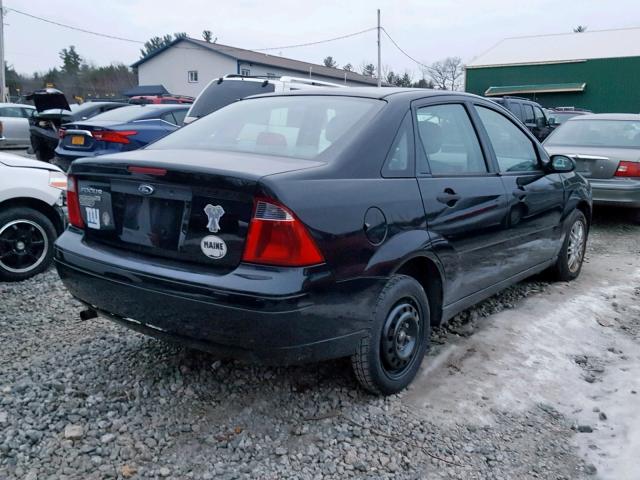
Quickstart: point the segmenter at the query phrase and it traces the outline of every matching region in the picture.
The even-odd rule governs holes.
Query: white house
[[[156,51],[131,65],[138,70],[138,85],[162,85],[172,94],[195,96],[213,79],[228,74],[239,74],[249,76],[265,76],[269,77],[294,76],[355,86],[376,86],[375,77],[368,77],[357,73],[272,55],[194,39],[188,37],[175,40],[170,44]]]

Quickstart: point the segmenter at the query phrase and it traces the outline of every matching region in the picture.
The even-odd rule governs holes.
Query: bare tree
[[[204,40],[208,43],[216,43],[217,39],[217,37],[213,39],[213,35],[211,31],[209,30],[203,30],[202,35]]]
[[[576,33],[582,33],[586,31],[588,27],[587,26],[579,25],[573,29],[573,32]]]
[[[445,90],[459,90],[461,86],[464,69],[461,58],[457,57],[448,57],[444,59],[433,63],[430,66],[423,69],[423,74],[430,76],[435,88]]]

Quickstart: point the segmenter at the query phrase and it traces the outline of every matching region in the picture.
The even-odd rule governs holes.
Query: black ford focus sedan
[[[429,345],[430,328],[513,283],[549,268],[563,281],[577,277],[581,269],[591,217],[591,193],[587,182],[573,171],[572,159],[562,156],[548,157],[543,148],[518,120],[495,103],[468,94],[412,89],[353,88],[296,92],[247,98],[201,119],[142,150],[73,162],[68,187],[69,227],[56,243],[55,261],[60,275],[70,292],[88,306],[85,317],[98,313],[140,332],[225,356],[274,364],[290,364],[350,356],[357,380],[368,390],[382,395],[400,391],[413,380]]]

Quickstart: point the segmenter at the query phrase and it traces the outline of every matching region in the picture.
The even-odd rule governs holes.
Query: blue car
[[[54,162],[66,171],[74,159],[89,157],[138,149],[169,134],[179,128],[182,124],[190,105],[172,104],[161,104],[155,105],[133,105],[116,109],[96,116],[90,119],[64,124],[59,131],[60,140],[55,150],[56,158]]]

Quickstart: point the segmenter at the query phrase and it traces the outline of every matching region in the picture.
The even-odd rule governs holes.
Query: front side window
[[[188,71],[188,82],[191,83],[197,83],[198,81],[198,71],[196,70],[191,70],[193,71]]]
[[[315,159],[330,149],[339,148],[338,144],[345,145],[370,118],[384,106],[384,101],[362,98],[335,96],[284,96],[249,99],[231,104],[186,126],[153,144],[150,149],[191,149],[239,152],[307,159]]]
[[[420,174],[430,171],[433,175],[451,175],[482,174],[487,172],[486,163],[475,131],[464,106],[460,104],[449,104],[422,107],[417,110],[417,129],[421,146],[426,157],[427,165],[419,165]]]
[[[479,106],[475,107],[486,130],[494,150],[498,163],[501,172],[517,172],[538,171],[539,167],[537,154],[532,142],[524,132],[523,132],[505,116],[495,111],[485,107]]]
[[[545,123],[545,118],[544,113],[543,113],[541,108],[537,107],[534,107],[535,121],[537,125],[540,122]]]
[[[526,123],[534,123],[534,114],[532,106],[527,104],[523,104],[522,106],[523,112],[523,122]]]

